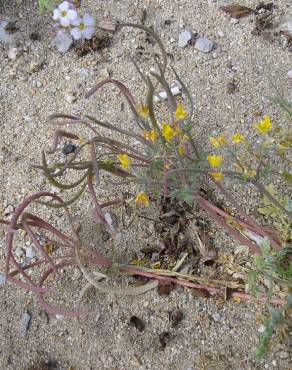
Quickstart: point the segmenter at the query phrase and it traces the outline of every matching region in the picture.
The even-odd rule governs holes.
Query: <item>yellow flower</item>
[[[254,129],[255,128],[262,134],[266,134],[272,127],[272,125],[271,120],[269,115],[265,116],[263,120],[260,122],[254,125]]]
[[[121,164],[121,167],[125,169],[129,168],[131,166],[132,162],[128,155],[126,154],[119,154],[117,157]]]
[[[239,143],[244,140],[245,140],[245,137],[238,132],[239,133],[234,134],[232,138],[232,142],[235,143]]]
[[[209,172],[209,173],[213,178],[216,181],[220,181],[224,179],[224,174],[221,172]]]
[[[143,136],[146,140],[150,140],[153,144],[154,143],[157,141],[158,134],[156,130],[152,130],[150,131],[145,131],[143,132]]]
[[[149,115],[149,108],[146,106],[142,104],[140,105],[138,105],[136,109],[138,113],[142,118],[146,119]]]
[[[208,161],[212,167],[216,167],[214,168],[220,167],[223,160],[223,157],[221,156],[213,155],[209,155],[208,157]]]
[[[162,126],[162,135],[167,141],[171,141],[173,138],[177,133],[175,129],[170,125],[166,123],[163,123]]]
[[[139,204],[143,204],[144,206],[149,207],[150,203],[148,196],[143,192],[139,192],[136,196],[135,199],[135,203]]]
[[[223,145],[227,143],[227,141],[224,135],[221,135],[217,137],[210,137],[210,142],[215,148],[219,148]]]
[[[81,145],[83,145],[87,143],[87,140],[85,138],[81,137],[80,136],[79,143]]]
[[[182,145],[181,144],[178,148],[178,151],[181,157],[182,156],[185,154],[185,147]]]
[[[183,105],[180,102],[177,106],[176,112],[175,113],[175,117],[180,120],[182,120],[186,118],[187,114],[185,110],[184,109]]]

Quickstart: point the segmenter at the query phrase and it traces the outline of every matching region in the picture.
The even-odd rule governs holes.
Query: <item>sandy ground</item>
[[[52,369],[176,369],[180,370],[243,369],[267,369],[292,370],[291,338],[286,337],[281,344],[277,339],[268,358],[259,362],[254,361],[252,355],[260,322],[261,307],[251,303],[223,302],[219,299],[196,297],[187,289],[177,288],[167,297],[160,297],[155,290],[137,298],[117,298],[92,292],[88,297],[89,304],[98,306],[101,313],[98,321],[49,318],[41,312],[32,295],[6,283],[0,290],[0,369],[30,369],[40,358],[50,362]],[[79,58],[73,49],[62,55],[50,44],[55,32],[50,25],[51,18],[39,15],[34,1],[25,0],[16,2],[0,0],[0,20],[17,20],[19,29],[13,36],[11,43],[0,42],[0,125],[1,129],[0,166],[0,210],[3,215],[8,206],[13,206],[33,191],[46,189],[48,184],[28,165],[39,162],[41,148],[47,147],[51,140],[52,130],[45,121],[49,113],[58,112],[79,114],[85,111],[129,128],[133,128],[128,110],[121,111],[121,96],[111,88],[104,89],[98,96],[86,100],[83,95],[96,82],[110,75],[125,82],[137,97],[144,92],[128,58],[129,53],[134,55],[141,45],[147,50],[149,46],[143,34],[128,29],[114,35],[110,47]],[[196,105],[194,120],[202,137],[222,132],[229,136],[239,129],[252,136],[251,124],[260,112],[271,115],[273,120],[283,123],[283,113],[265,97],[273,95],[273,84],[290,100],[292,80],[287,77],[288,70],[292,69],[292,55],[286,47],[284,38],[279,37],[272,43],[252,34],[253,16],[247,17],[236,23],[218,9],[220,5],[232,4],[232,1],[188,0],[103,1],[83,0],[82,9],[89,10],[99,19],[103,17],[139,22],[144,8],[147,12],[146,25],[153,25],[174,58],[173,63],[190,88]],[[125,232],[119,223],[123,241],[116,252],[117,256],[132,256],[136,245],[143,246],[146,240],[153,238],[153,227],[136,222],[130,230]],[[197,52],[192,45],[180,50],[177,37],[183,29],[208,37],[217,44],[215,50],[208,54]],[[96,226],[89,219],[89,204],[85,202],[85,209],[78,203],[73,210],[74,216],[90,234],[94,241]],[[274,22],[278,24],[292,16],[290,0],[275,1]],[[222,232],[217,230],[216,248],[232,251],[235,244]],[[31,324],[25,339],[20,334],[20,319],[26,310],[32,314]],[[184,314],[184,319],[175,329],[170,326],[169,311],[180,307]],[[146,323],[143,333],[128,325],[131,315],[137,315]],[[165,349],[161,350],[159,335],[169,330],[171,338]],[[106,184],[101,190],[101,198],[113,193],[118,194],[119,190]],[[0,269],[4,269],[4,230],[1,230]],[[8,58],[9,49],[15,45],[21,54],[14,61]],[[234,80],[238,90],[231,95],[226,92],[226,84]],[[40,40],[32,41],[28,35],[33,31],[39,32]],[[257,1],[241,1],[243,5],[256,7]],[[141,56],[141,63],[148,63],[147,51]],[[73,104],[66,100],[73,93],[77,98]]]

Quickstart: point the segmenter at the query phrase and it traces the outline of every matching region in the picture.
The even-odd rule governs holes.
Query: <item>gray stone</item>
[[[292,35],[292,18],[290,18],[288,19],[279,26],[279,29],[282,31],[287,32]]]
[[[2,20],[0,20],[0,40],[3,42],[7,43],[11,43],[13,40],[13,36],[10,34],[6,32],[5,28],[9,22]]]
[[[205,53],[209,53],[214,47],[214,42],[205,37],[202,37],[198,39],[195,44],[195,48],[200,51]]]
[[[21,54],[19,49],[15,48],[17,47],[13,47],[9,49],[8,52],[8,58],[12,60],[16,60],[20,55]]]
[[[29,327],[31,319],[31,314],[30,314],[27,312],[25,312],[22,317],[20,323],[20,332],[22,337],[25,337],[27,334]]]
[[[285,351],[280,351],[278,354],[281,359],[288,359],[289,357],[289,353]]]
[[[3,285],[6,281],[6,275],[4,273],[0,272],[0,285]]]
[[[34,248],[31,246],[30,246],[26,248],[26,257],[30,259],[33,259],[36,255]]]
[[[191,37],[192,37],[190,32],[188,31],[184,31],[180,33],[178,42],[178,46],[182,48],[186,47],[188,43],[191,39]]]
[[[215,322],[219,322],[221,318],[221,317],[218,313],[214,313],[212,316],[212,318]]]
[[[69,49],[73,42],[73,39],[71,35],[65,32],[61,32],[60,30],[57,35],[52,41],[52,44],[57,48],[59,52],[64,53],[69,50]]]

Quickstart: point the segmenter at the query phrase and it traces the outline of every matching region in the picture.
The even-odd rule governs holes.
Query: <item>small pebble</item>
[[[26,250],[26,257],[30,259],[33,259],[36,255],[34,248],[31,246],[29,246]]]
[[[55,48],[57,48],[59,52],[64,53],[69,50],[69,49],[73,42],[73,39],[71,35],[67,33],[60,31],[57,35],[52,41],[52,45],[57,47]]]
[[[278,354],[281,359],[288,359],[289,357],[289,353],[285,351],[280,351]]]
[[[14,209],[12,205],[8,205],[5,209],[3,214],[4,216],[8,216],[12,214],[13,214],[14,210]]]
[[[260,333],[264,333],[265,331],[265,327],[266,326],[262,325],[258,328],[258,332]]]
[[[20,55],[20,53],[19,49],[15,48],[17,47],[13,47],[9,49],[8,52],[8,58],[12,60],[16,60]]]
[[[88,76],[89,74],[89,70],[86,68],[80,68],[79,71],[80,74],[84,76]]]
[[[292,69],[290,70],[289,70],[287,74],[288,78],[292,78]]]
[[[214,42],[205,37],[200,37],[202,38],[198,38],[195,44],[195,48],[200,51],[205,53],[209,53],[214,47]]]
[[[20,332],[22,337],[25,337],[27,334],[29,327],[31,319],[31,314],[30,314],[27,312],[25,312],[22,317],[20,323]]]
[[[181,49],[182,48],[186,47],[189,41],[190,41],[192,36],[190,32],[188,31],[183,31],[179,36],[178,45]]]
[[[0,272],[0,285],[3,285],[6,281],[6,275],[4,273]]]
[[[216,313],[212,315],[212,319],[216,322],[220,321],[221,317],[218,313]]]
[[[70,104],[74,104],[72,103],[76,102],[77,98],[77,94],[73,92],[74,93],[69,93],[65,95],[65,100]]]
[[[231,18],[230,21],[231,24],[238,24],[239,22],[239,20],[235,18]]]
[[[56,314],[55,316],[57,320],[64,320],[65,316],[63,315]]]
[[[14,253],[18,258],[22,257],[24,253],[23,249],[19,247],[17,248],[16,249]]]

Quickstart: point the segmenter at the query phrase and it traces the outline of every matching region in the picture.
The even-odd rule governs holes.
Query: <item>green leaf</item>
[[[272,213],[272,209],[267,207],[260,207],[259,209],[258,207],[258,212],[263,215],[271,215]]]
[[[286,182],[290,183],[291,185],[292,183],[292,174],[285,170],[284,170],[282,174],[282,176]]]

